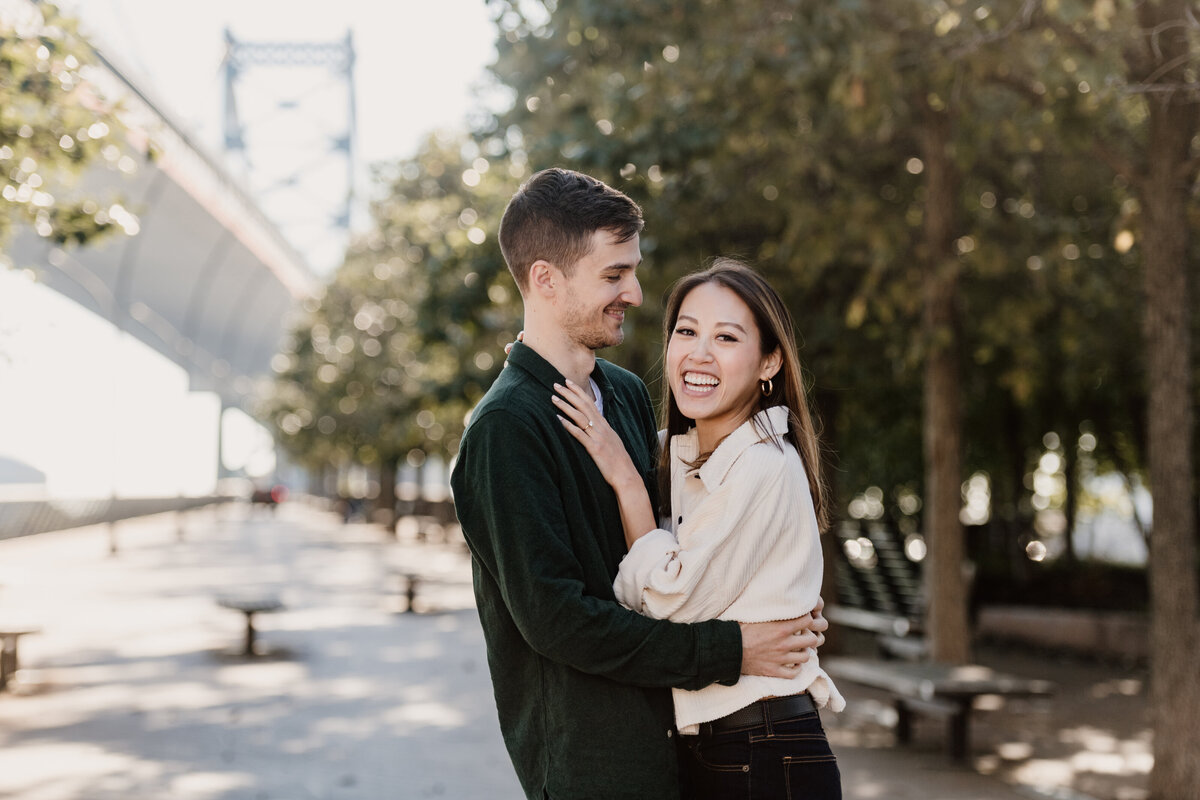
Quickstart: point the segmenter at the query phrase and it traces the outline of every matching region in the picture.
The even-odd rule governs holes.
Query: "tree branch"
[[[984,80],[1012,90],[1036,106],[1042,106],[1046,104],[1047,98],[1047,93],[1044,88],[1039,92],[1037,88],[1037,84],[1023,77],[1010,74],[1003,74],[996,72],[991,72],[983,76]]]
[[[1155,84],[1161,78],[1171,71],[1188,63],[1192,57],[1190,52],[1184,52],[1165,63],[1160,65],[1150,76],[1144,79],[1143,83],[1148,84]]]
[[[1092,40],[1072,27],[1063,23],[1062,20],[1052,14],[1048,13],[1040,16],[1044,25],[1059,37],[1066,40],[1089,56],[1094,58],[1100,56],[1100,51]]]
[[[1124,87],[1124,91],[1130,94],[1169,94],[1177,92],[1192,95],[1189,101],[1194,102],[1200,101],[1200,83],[1195,82],[1183,83],[1142,83],[1130,84]]]
[[[1025,0],[1019,12],[1005,25],[993,33],[981,35],[966,43],[956,48],[947,50],[945,56],[952,60],[956,60],[972,53],[986,46],[1006,39],[1019,31],[1026,30],[1032,27],[1032,20],[1036,13],[1042,10],[1044,0]]]
[[[949,41],[942,45],[930,44],[928,38],[923,36],[916,39],[917,46],[906,52],[902,49],[904,55],[896,60],[897,69],[906,69],[926,62],[935,56],[951,61],[956,61],[972,54],[985,47],[1007,39],[1019,31],[1031,29],[1034,15],[1042,8],[1044,0],[1024,0],[1021,8],[1014,18],[999,29],[991,33],[977,35],[959,44]],[[881,29],[899,29],[894,23],[890,28],[881,26]],[[872,9],[883,4],[868,4]]]

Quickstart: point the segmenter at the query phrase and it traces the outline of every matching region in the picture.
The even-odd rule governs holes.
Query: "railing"
[[[867,525],[851,522],[842,525],[837,532],[838,546],[836,569],[839,603],[846,606],[909,620],[914,628],[918,627],[924,615],[924,601],[921,583],[921,564],[908,558],[904,551],[903,535],[880,524]],[[852,545],[850,549],[863,554],[859,557],[851,557],[846,550],[848,541]]]
[[[0,501],[0,540],[64,529],[119,521],[130,518],[174,511],[180,511],[236,499],[228,496],[213,495],[197,497],[107,498]]]

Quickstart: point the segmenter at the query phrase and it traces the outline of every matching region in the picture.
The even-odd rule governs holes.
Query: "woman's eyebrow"
[[[732,322],[718,322],[717,327],[726,326],[735,328],[745,334],[746,334],[746,329],[738,323]],[[698,320],[686,314],[680,314],[677,318],[677,323],[680,321],[686,320],[694,324],[698,324]]]

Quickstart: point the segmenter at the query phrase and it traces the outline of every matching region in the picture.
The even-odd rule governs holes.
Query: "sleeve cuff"
[[[737,683],[741,676],[742,644],[740,625],[736,621],[714,620],[697,625],[700,663],[699,675],[701,679],[698,689],[713,682],[730,687]]]
[[[645,613],[643,598],[643,590],[651,584],[652,576],[655,571],[665,569],[679,551],[678,541],[671,532],[660,528],[649,532],[635,541],[626,556],[622,559],[617,576],[614,582],[614,592],[618,601],[623,605],[640,613]]]

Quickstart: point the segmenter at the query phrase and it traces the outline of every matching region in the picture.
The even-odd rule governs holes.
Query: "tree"
[[[533,15],[533,3],[499,3],[502,34],[495,73],[513,88],[518,102],[497,120],[492,134],[536,169],[560,163],[595,174],[634,196],[644,207],[648,224],[642,238],[646,261],[641,271],[648,307],[629,318],[634,329],[620,353],[622,363],[652,379],[662,346],[655,301],[672,281],[720,252],[748,257],[770,276],[801,319],[806,361],[814,367],[817,403],[822,409],[858,403],[846,388],[868,386],[870,375],[896,374],[905,354],[894,326],[903,325],[904,312],[874,315],[864,309],[889,287],[880,278],[887,260],[907,250],[906,224],[893,196],[881,197],[878,190],[896,169],[894,150],[887,146],[862,146],[861,129],[847,135],[840,107],[828,104],[829,96],[853,91],[840,83],[830,47],[838,37],[830,15],[799,3],[697,4],[693,9],[670,3],[557,3],[553,14]],[[835,413],[829,413],[827,434],[836,435]],[[897,430],[895,424],[880,426],[882,436]]]
[[[652,268],[680,275],[715,253],[739,253],[755,260],[801,317],[809,362],[818,365],[817,405],[834,419],[828,430],[873,441],[907,429],[895,423],[895,384],[873,410],[846,396],[877,384],[882,374],[904,388],[924,386],[924,521],[932,552],[927,565],[934,656],[947,661],[965,660],[968,643],[960,489],[962,481],[962,276],[976,260],[971,230],[980,202],[965,195],[965,178],[978,164],[1004,162],[1004,137],[983,137],[990,147],[972,147],[982,133],[1009,120],[1020,97],[989,88],[984,76],[1013,55],[1012,40],[1029,22],[1016,2],[972,14],[962,3],[825,4],[779,3],[612,4],[576,1],[554,3],[552,14],[533,17],[528,3],[502,3],[499,73],[516,91],[518,103],[499,121],[498,130],[520,129],[523,150],[537,167],[563,161],[615,182],[643,202],[649,221],[644,239]],[[638,336],[622,355],[648,364],[657,338]],[[649,297],[666,282],[652,276],[645,280]],[[854,454],[855,443],[838,438],[839,452]]]
[[[1148,391],[1146,451],[1149,482],[1154,503],[1150,551],[1151,620],[1151,698],[1155,736],[1155,764],[1151,774],[1152,798],[1184,797],[1200,784],[1200,766],[1194,755],[1200,748],[1200,728],[1190,710],[1200,705],[1195,665],[1200,654],[1196,528],[1195,396],[1192,389],[1191,312],[1188,266],[1191,225],[1189,210],[1200,167],[1193,141],[1200,132],[1199,24],[1191,4],[1177,0],[1111,5],[1105,11],[1063,20],[1054,30],[1119,83],[1125,115],[1111,119],[1096,141],[1096,152],[1128,182],[1138,202],[1145,310],[1144,321]]]
[[[29,225],[39,235],[55,242],[80,244],[119,227],[115,220],[122,215],[111,199],[104,204],[73,189],[75,180],[84,169],[100,163],[114,169],[125,154],[124,131],[115,104],[102,95],[96,83],[88,80],[88,68],[95,60],[92,50],[78,33],[74,22],[49,3],[32,4],[7,10],[0,18],[0,246],[6,244],[19,225]]]
[[[1145,332],[1149,386],[1147,458],[1154,513],[1150,560],[1151,590],[1152,704],[1155,722],[1155,765],[1151,774],[1151,797],[1178,798],[1200,786],[1200,765],[1194,756],[1200,748],[1200,726],[1191,710],[1200,707],[1200,684],[1195,678],[1200,648],[1197,590],[1195,460],[1192,450],[1195,421],[1192,381],[1188,264],[1190,228],[1188,209],[1200,162],[1192,153],[1192,142],[1200,132],[1200,84],[1196,76],[1197,27],[1192,7],[1187,2],[1143,2],[1138,9],[1140,46],[1126,52],[1130,76],[1146,89],[1147,124],[1144,163],[1133,173],[1143,212],[1143,251],[1146,301]]]
[[[1117,178],[1122,212],[1109,231],[1118,248],[1141,266],[1141,297],[1129,293],[1141,312],[1145,358],[1142,379],[1145,402],[1133,416],[1145,416],[1145,433],[1133,435],[1135,456],[1117,451],[1115,461],[1127,463],[1142,455],[1154,504],[1149,567],[1150,587],[1151,696],[1155,757],[1150,783],[1151,798],[1188,797],[1200,783],[1200,766],[1193,756],[1200,748],[1200,727],[1189,710],[1200,704],[1200,687],[1194,667],[1200,654],[1196,511],[1195,404],[1189,264],[1192,253],[1192,200],[1200,166],[1194,142],[1200,131],[1199,25],[1193,5],[1178,0],[1046,4],[1037,17],[1046,44],[1077,68],[1043,93],[1061,108],[1063,99],[1087,94],[1091,110],[1086,138],[1074,141],[1080,156],[1109,166]]]
[[[454,456],[468,410],[477,402],[502,365],[502,347],[516,336],[513,298],[503,284],[506,271],[493,241],[512,178],[490,164],[470,141],[432,136],[414,159],[378,167],[371,230],[352,246],[330,285],[294,329],[280,356],[274,390],[260,412],[279,432],[282,444],[308,466],[359,464],[379,470],[379,507],[389,514],[395,504],[393,491],[398,466],[405,462],[419,468],[428,455]]]

